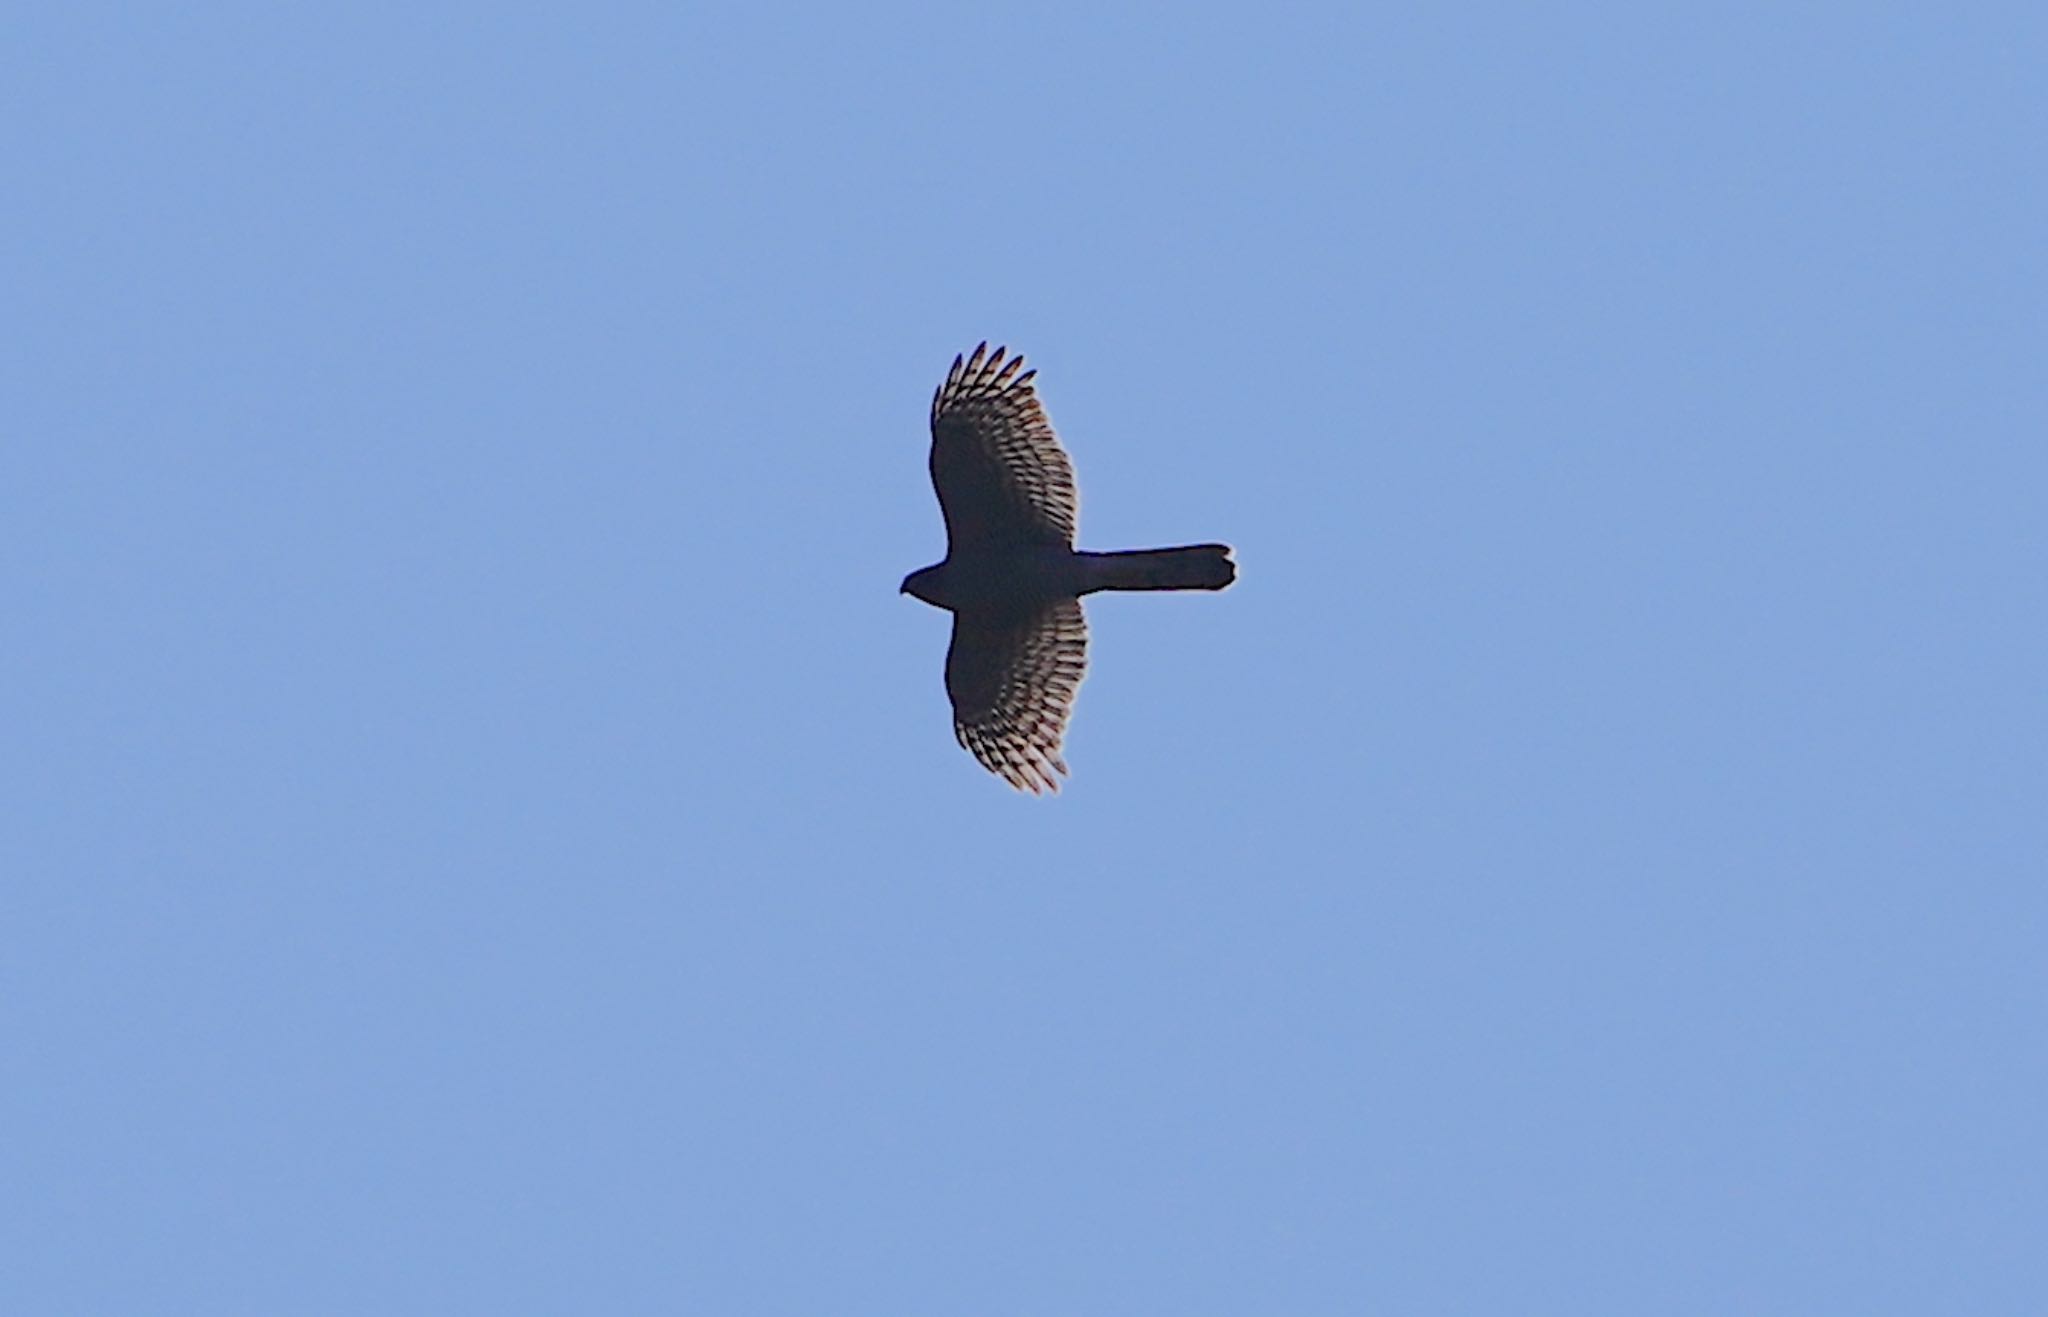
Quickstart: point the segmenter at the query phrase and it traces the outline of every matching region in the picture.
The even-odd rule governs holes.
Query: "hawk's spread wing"
[[[990,355],[984,342],[969,358],[958,358],[933,400],[930,469],[947,527],[951,552],[981,546],[1052,543],[1070,548],[1076,535],[1077,499],[1072,468],[1030,384],[1036,372],[1024,370],[1022,356],[1006,357],[1000,346]]]
[[[1020,789],[1058,791],[1057,775],[1069,771],[1059,754],[1062,736],[1085,668],[1086,628],[1079,600],[1065,598],[1030,616],[1015,619],[956,612],[945,680],[954,709],[956,737],[983,765]]]

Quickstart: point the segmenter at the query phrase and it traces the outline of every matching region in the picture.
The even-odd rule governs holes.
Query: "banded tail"
[[[1099,591],[1221,590],[1236,579],[1236,567],[1230,558],[1230,547],[1219,543],[1171,548],[1100,553],[1086,552],[1076,555],[1085,561],[1083,594]]]

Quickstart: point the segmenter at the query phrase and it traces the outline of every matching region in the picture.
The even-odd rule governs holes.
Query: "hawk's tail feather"
[[[1221,544],[1206,544],[1173,548],[1080,554],[1087,562],[1084,593],[1099,591],[1221,590],[1236,579],[1236,566],[1230,557],[1231,547]]]

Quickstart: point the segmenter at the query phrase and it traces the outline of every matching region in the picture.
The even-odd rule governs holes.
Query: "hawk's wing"
[[[950,552],[990,545],[1049,544],[1071,547],[1076,535],[1077,499],[1072,468],[1030,384],[1036,372],[1024,370],[1022,356],[1005,357],[1004,347],[988,355],[986,342],[965,359],[958,357],[933,399],[930,469],[947,527]]]
[[[1068,771],[1059,753],[1062,736],[1085,668],[1086,626],[1078,599],[1064,599],[1022,619],[956,612],[945,681],[953,705],[956,737],[983,765],[1019,789],[1058,791],[1057,775]]]

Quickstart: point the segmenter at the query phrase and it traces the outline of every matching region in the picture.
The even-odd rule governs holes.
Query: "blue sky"
[[[2038,6],[926,6],[286,7],[46,6],[5,23],[0,476],[0,1057],[0,1308],[19,1313],[1420,1314],[2033,1313],[2048,1302],[2048,993],[2044,993],[2048,430],[2048,27]],[[1085,547],[1230,540],[1243,576],[1227,594],[1100,599],[1060,798],[1015,797],[953,746],[940,677],[947,622],[896,588],[943,547],[924,467],[927,400],[953,354],[986,337],[1027,352],[1080,474]]]

